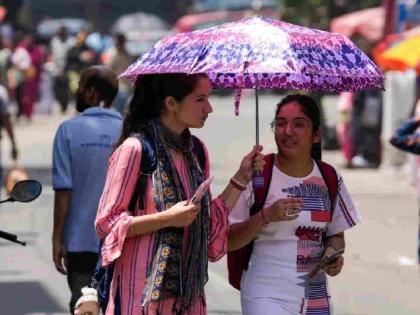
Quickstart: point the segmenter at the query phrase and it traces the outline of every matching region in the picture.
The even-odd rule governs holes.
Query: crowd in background
[[[30,122],[34,114],[52,114],[55,103],[59,105],[60,111],[64,114],[68,112],[69,105],[74,99],[74,93],[77,88],[81,71],[90,66],[100,64],[108,65],[117,75],[122,73],[138,56],[129,53],[126,36],[122,33],[109,34],[103,31],[89,31],[81,28],[78,32],[68,30],[64,25],[55,31],[55,35],[49,37],[33,32],[0,28],[0,84],[6,89],[7,93],[2,93],[8,98],[9,110],[17,121],[23,118]],[[381,91],[368,91],[361,93],[344,93],[336,98],[337,110],[340,118],[335,127],[330,129],[324,122],[323,149],[336,149],[341,147],[345,167],[352,168],[358,168],[362,167],[375,168],[379,167],[382,161],[382,148],[381,144],[383,103]],[[119,92],[113,103],[114,109],[124,115],[125,108],[132,94],[132,84],[126,80],[119,80]],[[371,49],[362,45],[358,45],[369,54]],[[318,101],[322,105],[322,96],[320,93]]]
[[[65,26],[59,28],[54,36],[49,39],[42,38],[36,33],[16,31],[0,38],[0,84],[7,89],[11,113],[19,120],[23,118],[30,122],[34,113],[51,114],[56,99],[62,113],[66,113],[72,100],[79,81],[81,71],[92,65],[101,64],[108,65],[116,73],[121,73],[136,57],[129,55],[125,48],[125,35],[116,33],[113,37],[107,34],[96,32],[89,32],[83,29],[75,34],[69,34]],[[131,84],[125,81],[121,81],[119,94],[115,102],[115,108],[122,113],[131,93]]]

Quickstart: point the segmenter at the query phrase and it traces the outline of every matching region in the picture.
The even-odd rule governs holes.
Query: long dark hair
[[[180,101],[194,90],[199,78],[205,76],[205,74],[197,74],[189,75],[182,73],[170,73],[166,74],[152,74],[142,75],[137,78],[134,88],[134,94],[124,120],[121,134],[116,146],[117,147],[123,143],[132,133],[146,131],[146,127],[149,121],[160,116],[164,109],[164,101],[166,97],[171,96]]]
[[[320,109],[318,105],[314,99],[306,95],[297,94],[293,94],[285,97],[277,106],[275,117],[277,116],[283,106],[292,102],[297,102],[300,106],[302,111],[312,122],[312,131],[315,132],[321,127],[321,114]],[[311,151],[311,157],[314,159],[321,160],[322,155],[321,144],[321,140],[317,143],[313,143]]]

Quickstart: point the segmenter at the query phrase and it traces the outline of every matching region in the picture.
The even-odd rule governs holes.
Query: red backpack
[[[253,240],[247,245],[240,249],[233,251],[227,252],[229,283],[236,289],[240,290],[240,283],[243,271],[248,269],[248,265],[253,249]],[[263,171],[264,185],[262,188],[254,189],[254,203],[250,210],[250,216],[253,216],[261,210],[265,202],[271,181],[272,171],[274,163],[274,154],[269,154],[264,157],[265,163]],[[338,177],[334,168],[330,165],[319,160],[315,160],[323,179],[326,184],[329,194],[331,205],[335,204],[338,188]]]

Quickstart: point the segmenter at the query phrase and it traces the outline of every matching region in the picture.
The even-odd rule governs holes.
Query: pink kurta
[[[130,137],[115,151],[111,157],[104,189],[99,205],[96,223],[97,234],[104,240],[101,254],[104,267],[118,258],[111,286],[110,299],[106,314],[114,314],[115,304],[114,298],[119,284],[121,299],[121,315],[141,315],[143,310],[146,314],[156,314],[158,303],[149,303],[145,309],[141,306],[142,296],[146,278],[146,272],[152,249],[155,234],[151,233],[129,238],[126,237],[133,215],[128,209],[131,197],[134,191],[140,169],[140,164],[142,153],[141,143],[136,139]],[[208,256],[210,261],[218,261],[227,251],[228,211],[220,197],[211,201],[210,218],[210,227],[208,245]],[[146,209],[135,209],[135,216],[156,213],[153,197],[151,180],[149,177],[146,193]],[[185,169],[185,164],[181,161],[175,164],[189,198],[193,196]],[[159,314],[172,314],[173,299],[168,299],[159,305]],[[192,310],[187,314],[206,314],[206,308],[205,301],[198,299]],[[207,149],[205,150],[206,160],[205,175],[209,177],[209,162]]]

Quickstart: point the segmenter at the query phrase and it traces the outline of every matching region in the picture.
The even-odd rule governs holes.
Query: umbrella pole
[[[259,144],[259,103],[258,92],[258,88],[255,88],[255,92],[256,110],[256,143],[257,147]]]
[[[264,188],[264,178],[262,173],[260,172],[254,172],[253,176],[252,177],[252,184],[254,189]],[[256,129],[256,145],[259,146],[259,106],[258,91],[258,87],[256,87],[255,90],[256,111],[256,125],[255,123]]]

